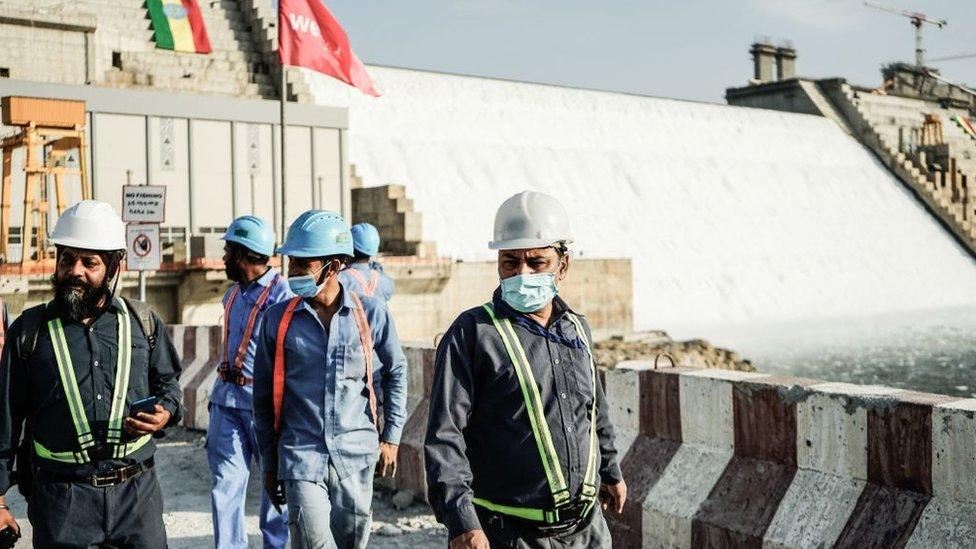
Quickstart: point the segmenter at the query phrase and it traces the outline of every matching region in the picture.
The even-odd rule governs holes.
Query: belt
[[[239,386],[249,385],[253,383],[253,379],[245,376],[242,371],[236,368],[231,368],[226,362],[218,367],[218,376],[222,381]]]
[[[41,469],[37,471],[40,476],[56,481],[88,484],[94,487],[106,487],[118,485],[137,477],[150,470],[154,467],[154,458],[151,457],[143,462],[110,471],[106,473],[88,476],[81,476],[58,473]]]
[[[595,507],[594,502],[576,500],[556,510],[544,510],[543,515],[548,518],[544,520],[534,520],[513,515],[500,510],[492,509],[476,503],[476,510],[483,512],[493,518],[547,535],[552,535],[563,533],[576,527],[583,521],[588,518]]]

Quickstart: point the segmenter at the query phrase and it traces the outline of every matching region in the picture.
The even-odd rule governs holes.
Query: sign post
[[[162,256],[161,251],[160,224],[165,221],[165,205],[166,187],[146,185],[123,185],[122,218],[127,224],[127,252],[126,257],[127,269],[139,271],[139,300],[146,301],[146,271],[160,269]]]

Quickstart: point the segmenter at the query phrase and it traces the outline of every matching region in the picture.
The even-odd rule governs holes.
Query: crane
[[[916,66],[920,68],[924,66],[924,50],[922,46],[922,28],[924,23],[928,23],[936,26],[941,29],[947,25],[947,21],[943,19],[936,19],[930,18],[922,13],[898,9],[883,5],[865,1],[864,5],[868,7],[892,13],[906,17],[910,19],[911,23],[915,28],[916,58]]]
[[[946,61],[971,58],[976,58],[976,52],[972,52],[970,53],[953,55],[935,58],[928,60],[931,62],[942,61]]]

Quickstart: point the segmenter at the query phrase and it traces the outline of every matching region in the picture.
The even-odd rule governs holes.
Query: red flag
[[[374,96],[379,96],[364,66],[352,50],[346,33],[321,0],[279,0],[279,61],[284,65],[305,67],[330,76],[356,87],[364,93]]]

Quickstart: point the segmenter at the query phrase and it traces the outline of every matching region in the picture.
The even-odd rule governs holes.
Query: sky
[[[914,61],[914,29],[906,18],[865,7],[860,0],[608,0],[587,2],[576,0],[324,0],[344,26],[359,57],[366,63],[511,79],[700,101],[723,102],[725,88],[745,85],[753,72],[748,46],[758,38],[792,42],[798,52],[797,75],[816,78],[842,77],[857,85],[874,86],[881,84],[880,67],[890,61]],[[972,0],[916,0],[912,3],[888,4],[949,21],[943,30],[927,25],[923,32],[929,57],[976,53],[976,8]],[[976,57],[935,64],[947,78],[976,85]]]

